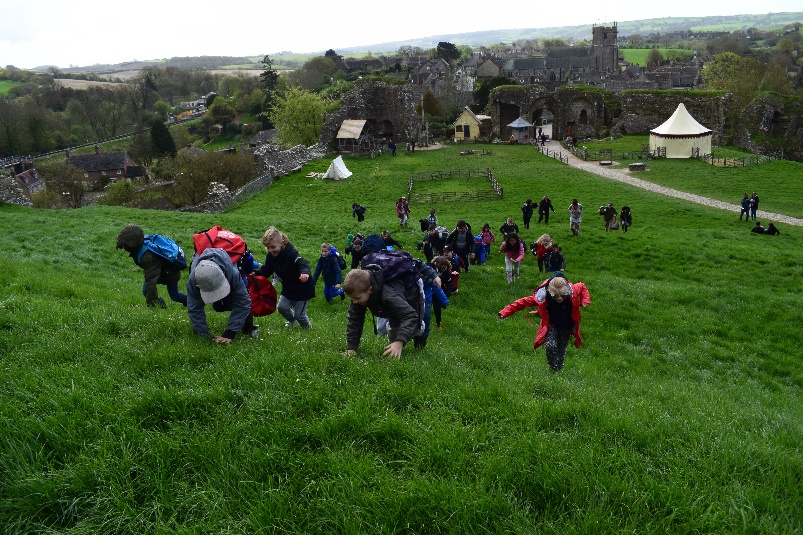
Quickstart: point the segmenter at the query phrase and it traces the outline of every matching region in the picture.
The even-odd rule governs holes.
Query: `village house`
[[[136,165],[126,151],[117,151],[105,153],[100,152],[96,145],[94,154],[71,155],[67,152],[67,163],[83,171],[85,184],[91,189],[99,189],[109,183],[113,183],[128,178],[132,178],[129,168],[134,171],[143,169]]]
[[[32,168],[15,175],[15,178],[17,182],[23,189],[26,194],[29,195],[45,188],[45,182],[35,169]]]
[[[492,129],[492,120],[490,116],[475,114],[467,105],[453,124],[455,131],[454,137],[458,141],[490,136]]]

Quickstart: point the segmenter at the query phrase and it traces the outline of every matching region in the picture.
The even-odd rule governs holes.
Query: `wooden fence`
[[[768,163],[780,159],[776,156],[755,155],[739,158],[716,158],[709,154],[700,156],[696,158],[716,167],[743,167]]]
[[[490,169],[453,169],[444,171],[433,171],[413,173],[408,181],[407,195],[410,203],[425,203],[471,201],[502,199],[503,195],[503,189],[493,175]],[[433,192],[413,193],[413,187],[416,181],[440,180],[455,178],[488,178],[492,189],[443,192]]]

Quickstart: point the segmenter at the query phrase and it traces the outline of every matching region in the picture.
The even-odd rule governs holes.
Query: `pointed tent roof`
[[[699,137],[711,135],[712,131],[698,123],[689,113],[683,103],[679,103],[678,107],[671,117],[665,122],[656,128],[650,131],[650,134],[660,137]]]
[[[323,176],[323,178],[330,178],[336,180],[340,180],[345,179],[351,176],[353,174],[346,167],[343,161],[342,156],[337,156],[331,163],[327,171]]]
[[[518,117],[516,120],[506,126],[516,128],[525,128],[532,127],[533,125],[525,120],[521,117]]]

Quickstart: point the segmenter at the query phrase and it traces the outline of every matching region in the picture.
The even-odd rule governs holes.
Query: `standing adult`
[[[750,208],[750,213],[753,220],[755,221],[759,202],[759,197],[755,190],[752,194]]]
[[[525,229],[529,229],[530,222],[532,218],[534,209],[534,204],[533,200],[528,198],[522,206],[521,208],[523,215],[523,220]]]
[[[540,200],[538,209],[539,213],[539,217],[538,224],[543,220],[548,224],[549,214],[550,209],[554,214],[554,208],[547,194]]]
[[[570,229],[575,237],[579,235],[580,225],[582,221],[582,215],[583,207],[575,197],[572,202],[568,209],[570,214]]]
[[[405,197],[403,196],[399,198],[396,204],[396,209],[399,220],[402,227],[407,227],[408,220],[410,212],[409,204]]]
[[[604,227],[606,232],[612,231],[612,225],[618,212],[614,207],[613,203],[609,201],[608,205],[601,207],[600,212],[604,219]]]
[[[745,193],[740,203],[741,208],[740,215],[740,222],[742,219],[743,214],[746,221],[750,221],[750,214],[751,200],[748,194],[749,193]]]

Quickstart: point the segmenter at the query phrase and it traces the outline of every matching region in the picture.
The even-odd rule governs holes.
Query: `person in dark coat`
[[[343,254],[351,255],[351,263],[350,268],[353,269],[357,268],[362,258],[366,254],[363,250],[363,240],[355,237],[351,243],[351,244],[346,247]]]
[[[514,233],[519,234],[519,227],[514,221],[512,217],[508,217],[505,222],[499,229],[504,239],[508,234]]]
[[[474,236],[468,223],[464,220],[459,220],[455,229],[449,235],[447,239],[447,243],[452,249],[455,255],[461,259],[467,274],[469,271],[469,264],[470,260],[473,255],[474,241]]]
[[[157,284],[165,285],[169,296],[171,300],[187,306],[187,296],[179,292],[178,288],[181,272],[173,267],[170,263],[149,250],[145,251],[137,262],[137,257],[144,244],[144,232],[137,224],[130,224],[123,227],[117,237],[116,248],[126,250],[138,266],[143,269],[144,277],[142,292],[146,299],[147,306],[166,308],[165,301],[158,296]]]
[[[268,278],[275,273],[280,278],[282,287],[277,309],[283,317],[287,320],[286,327],[293,327],[298,324],[303,328],[312,328],[311,322],[307,315],[308,301],[315,297],[315,285],[310,274],[310,266],[306,259],[300,256],[286,235],[271,225],[261,240],[268,253],[264,264],[254,273]]]
[[[740,203],[740,209],[741,207],[740,216],[739,220],[742,220],[742,216],[744,215],[746,221],[750,221],[750,210],[752,202],[747,192],[745,193]]]
[[[769,235],[779,235],[780,231],[775,227],[773,223],[769,223],[767,228],[765,230],[764,234]]]
[[[190,275],[187,282],[187,309],[190,322],[195,333],[201,336],[212,339],[215,343],[228,344],[233,340],[238,332],[254,337],[258,337],[258,329],[254,326],[251,311],[251,301],[243,279],[236,266],[232,264],[230,256],[225,250],[217,248],[208,248],[192,259]],[[218,312],[231,311],[226,328],[221,335],[213,337],[209,332],[205,309],[205,304],[212,304],[214,310]]]
[[[750,215],[755,222],[758,207],[759,203],[759,197],[755,190],[752,194],[750,205]]]
[[[752,233],[763,234],[765,234],[765,230],[764,228],[758,220],[756,224],[751,230]]]
[[[525,229],[529,229],[530,222],[532,218],[535,206],[533,199],[527,199],[521,208],[523,215],[523,222]]]
[[[541,200],[538,207],[539,217],[538,223],[540,224],[541,221],[544,220],[545,224],[548,224],[550,209],[554,214],[554,208],[547,194]]]
[[[424,336],[422,322],[425,305],[425,299],[422,287],[418,283],[407,286],[401,278],[385,282],[382,271],[377,265],[369,265],[364,268],[350,271],[344,280],[343,289],[351,300],[348,313],[347,328],[347,355],[356,355],[364,327],[366,311],[370,310],[374,316],[388,319],[388,338],[389,344],[385,346],[383,355],[391,359],[400,359],[403,348],[414,337],[419,338],[415,345],[421,345],[420,338]]]

